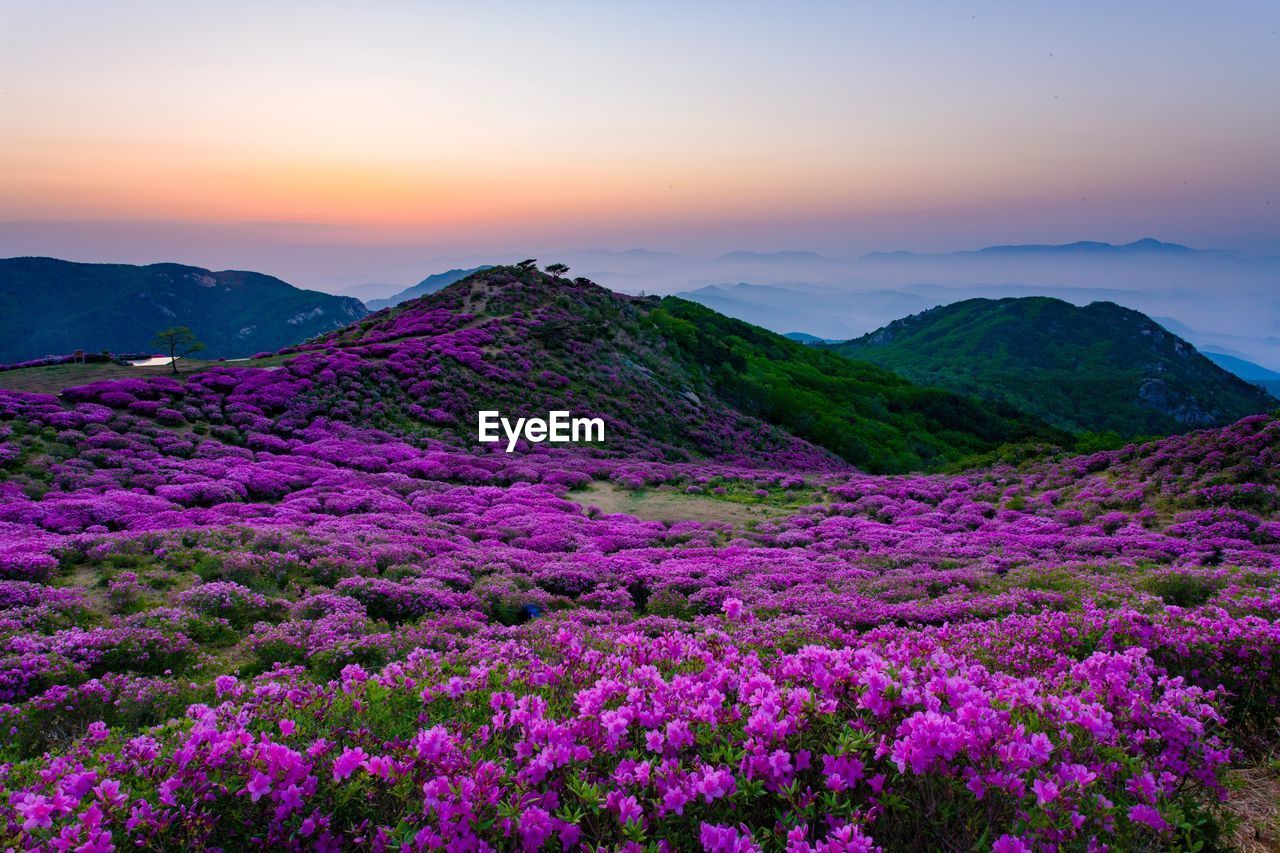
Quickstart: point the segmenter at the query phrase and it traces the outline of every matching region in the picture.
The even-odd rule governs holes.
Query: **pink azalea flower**
[[[333,766],[333,777],[335,781],[345,779],[361,766],[368,756],[360,747],[354,748],[345,748],[341,754],[335,760]]]

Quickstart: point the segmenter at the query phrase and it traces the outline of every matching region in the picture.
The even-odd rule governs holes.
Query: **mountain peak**
[[[1113,430],[1129,437],[1230,423],[1247,415],[1267,411],[1278,403],[1269,394],[1219,367],[1186,342],[1140,312],[1103,300],[1080,307],[1052,297],[1012,297],[999,299],[976,298],[941,306],[901,319],[860,338],[834,346],[840,353],[880,364],[919,382],[1001,401],[1070,430]]]
[[[958,459],[1008,441],[1057,441],[1063,437],[1040,422],[944,392],[921,389],[879,367],[816,350],[678,298],[639,297],[613,292],[583,278],[555,277],[528,265],[482,269],[435,292],[383,311],[290,352],[342,355],[390,372],[380,398],[393,423],[409,423],[431,405],[427,418],[458,440],[469,440],[478,408],[528,414],[560,409],[604,418],[610,429],[609,452],[667,459],[707,457],[791,458],[812,466],[839,457],[873,471],[901,471]],[[397,376],[422,376],[431,376],[391,394]]]

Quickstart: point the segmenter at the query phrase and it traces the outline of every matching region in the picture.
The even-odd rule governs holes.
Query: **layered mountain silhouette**
[[[365,300],[365,304],[371,312],[394,306],[413,299],[436,292],[451,284],[476,272],[491,269],[491,264],[465,269],[454,269],[431,275],[414,285],[386,298]]]
[[[1252,384],[1260,386],[1274,396],[1280,398],[1280,373],[1261,366],[1242,358],[1228,354],[1208,351],[1204,351],[1204,355],[1216,364],[1228,371]]]
[[[874,252],[863,256],[864,260],[922,257],[1005,256],[1090,256],[1113,257],[1155,255],[1172,255],[1225,254],[1214,250],[1197,250],[1181,244],[1166,242],[1148,237],[1125,244],[1115,244],[1099,241],[1079,241],[1063,244],[1017,244],[988,246],[980,249],[937,254],[906,252]]]
[[[274,277],[253,272],[232,271],[214,272],[197,267],[166,263],[145,266],[76,263],[49,258],[25,257],[0,260],[0,362],[16,362],[79,350],[125,352],[150,351],[156,331],[173,326],[188,326],[207,346],[201,357],[242,357],[295,344],[323,332],[341,327],[369,313],[357,299],[298,289]]]
[[[640,278],[600,276],[601,282],[633,292],[640,287],[681,294],[726,314],[782,333],[801,331],[829,339],[848,340],[865,334],[902,317],[936,306],[974,298],[994,299],[1049,295],[1081,306],[1093,301],[1111,301],[1142,312],[1202,350],[1219,350],[1280,371],[1280,340],[1275,336],[1280,309],[1274,284],[1280,278],[1280,257],[1198,248],[1147,238],[1122,245],[1089,240],[1058,245],[997,245],[971,250],[935,253],[877,252],[846,260],[811,257],[784,263],[782,255],[769,255],[753,261],[738,252],[733,263],[719,259],[682,270],[674,264],[661,271],[669,286]]]
[[[879,364],[917,382],[1000,401],[1071,431],[1114,431],[1126,436],[1167,433],[1223,424],[1280,406],[1269,393],[1220,367],[1183,340],[1141,313],[1109,302],[1095,302],[1081,308],[1048,296],[999,299],[969,299],[900,319],[860,338],[828,346],[831,351]]]
[[[1203,354],[1211,361],[1243,379],[1253,382],[1272,381],[1280,380],[1280,372],[1274,371],[1244,359],[1228,354],[1204,350]]]

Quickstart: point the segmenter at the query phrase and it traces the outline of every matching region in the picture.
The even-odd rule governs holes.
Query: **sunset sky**
[[[303,279],[312,247],[397,247],[450,255],[559,247],[655,248],[707,254],[733,249],[810,249],[847,256],[875,249],[947,250],[1000,242],[1159,239],[1257,252],[1280,253],[1280,3],[1022,3],[680,2],[218,2],[0,2],[0,254],[51,254],[85,260],[180,260],[214,266],[244,266],[260,257]]]

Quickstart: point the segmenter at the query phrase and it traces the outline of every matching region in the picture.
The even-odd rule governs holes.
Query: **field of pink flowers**
[[[0,392],[0,722],[0,846],[18,849],[662,849],[830,851],[886,849],[1210,849],[1221,842],[1227,769],[1273,749],[1280,705],[1280,421],[1260,415],[1230,427],[1082,457],[1050,459],[947,475],[876,477],[856,472],[810,446],[710,412],[703,417],[714,462],[686,458],[621,428],[625,453],[537,447],[515,454],[481,452],[449,439],[464,402],[431,383],[436,360],[464,361],[514,394],[553,393],[559,378],[498,375],[483,355],[487,332],[451,315],[406,318],[398,346],[377,339],[305,350],[280,368],[217,367],[178,382],[163,377],[95,384],[54,397]],[[666,496],[760,504],[776,511],[760,523],[656,522],[580,508],[568,495],[595,481]],[[439,432],[407,430],[408,422],[444,424]],[[402,391],[434,405],[405,409]]]

